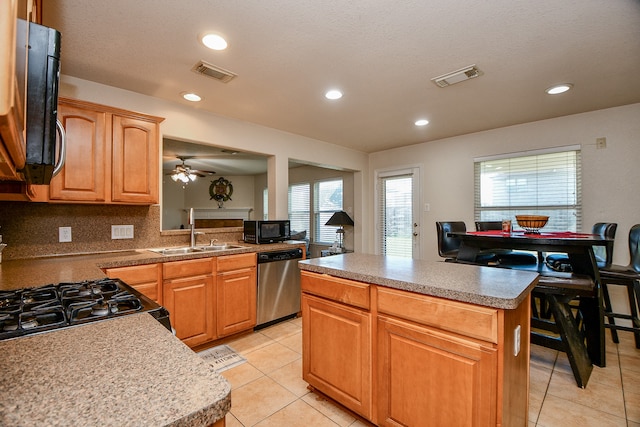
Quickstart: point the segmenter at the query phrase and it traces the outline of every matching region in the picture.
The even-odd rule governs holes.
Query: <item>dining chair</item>
[[[444,222],[436,222],[438,245],[438,255],[445,258],[445,262],[456,262],[461,242],[458,238],[448,236],[448,233],[453,232],[466,232],[466,223],[462,221],[448,221]],[[476,258],[476,263],[481,264],[487,264],[490,262],[495,262],[497,259],[493,252],[481,252]]]
[[[556,253],[547,255],[545,260],[548,267],[555,271],[566,272],[571,272],[571,265],[568,257],[566,254]],[[604,268],[611,265],[613,256],[613,246],[606,248],[602,246],[596,246],[594,249],[594,253],[599,268]],[[598,222],[592,228],[592,234],[605,238],[614,239],[617,228],[617,223],[610,223]]]
[[[638,312],[638,304],[640,304],[640,224],[633,225],[629,232],[628,241],[630,260],[629,264],[625,266],[619,265],[610,265],[599,269],[602,286],[604,310],[604,315],[609,322],[604,327],[611,330],[612,338],[615,343],[619,342],[617,330],[634,332],[636,348],[640,348],[640,320]],[[614,312],[612,306],[609,293],[609,285],[625,286],[629,303],[629,314],[624,313]],[[631,322],[631,326],[620,325],[615,323],[615,319],[624,319]]]
[[[533,265],[537,264],[538,258],[533,254],[521,251],[509,250],[495,250],[494,252],[497,258],[496,263],[499,265],[507,266],[522,265]],[[479,231],[502,230],[502,221],[475,221],[476,230]]]
[[[447,222],[436,222],[438,245],[438,252],[439,256],[445,258],[445,261],[455,261],[457,257],[461,243],[459,239],[447,236],[449,232],[466,232],[466,224],[462,221],[449,221]]]

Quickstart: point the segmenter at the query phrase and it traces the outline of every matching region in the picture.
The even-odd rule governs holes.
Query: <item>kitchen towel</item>
[[[222,372],[246,362],[246,359],[234,351],[232,348],[227,345],[221,345],[216,347],[199,352],[198,355],[211,364],[217,372]]]

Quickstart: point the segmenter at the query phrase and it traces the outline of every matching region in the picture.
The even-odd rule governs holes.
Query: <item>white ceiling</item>
[[[45,0],[42,22],[62,32],[62,73],[73,76],[193,106],[200,109],[368,152],[408,145],[515,124],[640,102],[640,0],[400,0],[135,0]],[[436,87],[429,79],[474,63],[485,75],[445,88]],[[238,74],[227,84],[193,73],[191,69],[200,59]],[[208,50],[198,42],[198,34],[211,30],[225,36],[230,46],[222,52]],[[574,90],[551,98],[543,89],[561,81],[574,83]],[[196,91],[206,99],[195,106],[179,98],[182,91]],[[322,94],[335,86],[346,94],[340,101],[327,101]],[[417,118],[426,118],[432,123],[420,129],[412,124]]]

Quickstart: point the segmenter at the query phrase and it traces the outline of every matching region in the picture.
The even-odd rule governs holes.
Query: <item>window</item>
[[[268,188],[264,188],[263,191],[263,218],[264,220],[268,220]]]
[[[544,230],[552,231],[580,231],[582,215],[581,208],[581,157],[580,147],[573,147],[500,156],[475,160],[475,219],[485,221],[511,219],[516,229],[515,214],[530,214],[549,215],[549,220]]]
[[[288,203],[290,226],[291,231],[298,231],[296,232],[307,231],[308,237],[310,234],[310,183],[302,183],[289,186],[288,197]]]
[[[315,183],[314,188],[314,242],[333,243],[336,239],[336,232],[337,228],[333,226],[324,226],[335,212],[343,210],[343,183],[342,179],[337,179],[328,181],[320,181]]]

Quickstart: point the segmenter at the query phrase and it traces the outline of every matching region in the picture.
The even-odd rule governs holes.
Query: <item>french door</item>
[[[388,171],[376,171],[376,217],[377,245],[376,252],[382,255],[399,256],[413,258],[420,258],[419,247],[419,224],[418,219],[419,193],[418,189],[419,177],[419,168],[408,168],[407,169]]]

